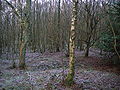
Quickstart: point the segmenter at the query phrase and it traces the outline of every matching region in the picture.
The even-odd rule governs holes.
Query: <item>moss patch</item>
[[[65,85],[70,86],[73,84],[74,84],[73,75],[69,73],[66,78],[65,81]]]

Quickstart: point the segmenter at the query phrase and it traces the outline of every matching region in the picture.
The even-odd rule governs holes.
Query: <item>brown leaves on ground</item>
[[[113,63],[109,62],[108,61],[103,59],[99,57],[77,57],[76,60],[76,65],[78,65],[82,64],[83,67],[81,68],[91,68],[91,69],[105,72],[112,72],[117,74],[120,75],[120,66],[118,65],[114,65]]]

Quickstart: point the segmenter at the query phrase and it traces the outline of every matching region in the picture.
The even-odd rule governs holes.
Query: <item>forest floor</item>
[[[26,58],[26,62],[27,66],[26,70],[19,70],[18,68],[12,69],[10,67],[12,63],[12,60],[0,60],[0,90],[120,90],[120,67],[112,65],[112,64],[107,62],[107,61],[102,59],[102,58],[97,51],[90,51],[90,56],[86,58],[84,57],[83,56],[84,52],[75,51],[75,76],[74,80],[76,84],[75,84],[71,87],[67,87],[62,84],[61,82],[66,75],[68,71],[68,64],[69,60],[62,52],[52,53],[47,52],[41,55],[42,54],[36,53],[27,53]],[[18,60],[16,60],[17,65],[18,64]]]

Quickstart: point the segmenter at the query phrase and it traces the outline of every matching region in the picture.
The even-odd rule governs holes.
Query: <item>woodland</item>
[[[120,0],[0,0],[0,90],[120,90]]]

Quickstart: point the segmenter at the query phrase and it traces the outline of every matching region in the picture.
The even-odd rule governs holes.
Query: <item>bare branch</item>
[[[11,3],[6,0],[4,1],[10,6],[17,17],[20,18],[19,14],[18,13],[15,9],[15,8]]]

